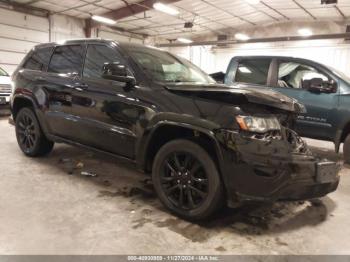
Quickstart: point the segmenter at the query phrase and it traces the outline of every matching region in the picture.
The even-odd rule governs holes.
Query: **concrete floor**
[[[47,157],[39,159],[26,158],[17,146],[13,127],[9,125],[6,118],[0,118],[0,254],[196,254],[350,254],[350,228],[349,224],[350,210],[350,170],[344,167],[341,172],[341,184],[337,191],[319,201],[290,203],[277,203],[271,206],[248,206],[238,209],[226,210],[211,221],[201,224],[192,224],[177,218],[167,213],[154,196],[145,176],[122,163],[117,163],[115,159],[89,152],[66,145],[56,145],[53,152]],[[308,139],[316,153],[341,162],[341,156],[332,153],[332,144]],[[96,173],[98,177],[86,177],[81,175],[81,170]],[[71,169],[78,164],[79,168]]]

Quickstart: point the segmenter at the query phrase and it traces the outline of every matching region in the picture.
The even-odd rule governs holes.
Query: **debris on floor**
[[[77,161],[70,158],[60,158],[58,162],[59,164],[63,164],[65,168],[67,173],[70,175],[74,175],[74,171],[80,169],[84,168],[85,165],[84,164],[82,161]],[[85,176],[90,176],[86,174]],[[83,175],[82,173],[81,175]]]
[[[80,169],[84,167],[84,163],[80,162],[78,162],[75,167],[77,168],[75,169]]]
[[[83,171],[80,173],[82,176],[91,177],[96,177],[99,176],[95,173]]]

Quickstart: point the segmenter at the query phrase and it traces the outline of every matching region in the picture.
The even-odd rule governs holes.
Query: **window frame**
[[[233,76],[232,77],[232,83],[236,83],[244,85],[252,85],[260,87],[264,87],[272,85],[271,84],[271,80],[273,72],[273,59],[269,57],[242,57],[236,60],[235,72]],[[236,81],[237,73],[239,69],[240,63],[241,65],[243,61],[247,61],[248,60],[256,60],[254,61],[261,60],[269,60],[269,66],[267,74],[266,83],[264,84],[250,83],[244,82],[240,82]]]
[[[132,69],[132,68],[124,58],[120,51],[115,47],[114,46],[103,43],[86,43],[85,46],[85,50],[84,54],[83,65],[81,73],[81,78],[90,79],[101,79],[108,80],[101,77],[98,78],[94,77],[90,77],[84,76],[84,71],[86,64],[86,60],[89,46],[103,46],[112,50],[116,53],[119,58],[120,56],[120,62],[126,66],[127,66],[133,77],[135,77],[135,75]]]
[[[332,80],[337,83],[338,87],[336,91],[335,90],[335,94],[339,88],[339,84],[337,80],[328,73],[321,67],[310,62],[302,60],[296,59],[280,58],[276,58],[274,62],[275,66],[275,77],[273,85],[273,87],[278,88],[289,89],[301,91],[309,91],[303,88],[298,88],[282,87],[278,86],[278,84],[279,76],[278,78],[279,72],[280,64],[286,62],[292,62],[311,67],[315,69],[320,73],[325,75],[330,80]]]
[[[31,51],[25,59],[25,60],[21,66],[22,69],[35,71],[42,72],[47,72],[52,56],[55,48],[55,46],[44,46],[46,47],[35,48]],[[51,48],[47,65],[43,65],[41,69],[41,70],[25,68],[25,66],[32,58],[36,52],[38,52],[46,48]]]
[[[59,74],[63,74],[61,73],[51,72],[49,71],[50,65],[52,61],[53,56],[55,53],[56,49],[61,47],[76,46],[81,46],[82,50],[82,64],[81,69],[78,75],[79,78],[82,78],[84,63],[85,63],[85,59],[87,48],[87,47],[86,43],[72,43],[68,44],[60,45],[55,45],[53,48],[49,62],[47,68],[46,72],[50,74],[58,75]],[[63,73],[69,76],[70,76],[69,74],[65,73]]]

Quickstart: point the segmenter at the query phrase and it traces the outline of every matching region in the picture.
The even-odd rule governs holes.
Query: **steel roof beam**
[[[195,46],[201,46],[206,45],[210,46],[217,45],[229,45],[238,44],[251,43],[274,42],[278,42],[297,41],[314,40],[331,39],[335,39],[350,38],[350,33],[340,33],[338,34],[333,34],[313,35],[311,36],[306,38],[302,36],[289,36],[283,37],[261,38],[256,38],[250,39],[246,41],[231,40],[221,41],[202,41],[194,42],[189,44],[175,43],[170,43],[156,45],[159,47],[172,47]]]

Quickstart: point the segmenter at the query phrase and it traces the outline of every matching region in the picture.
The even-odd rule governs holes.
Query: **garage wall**
[[[345,42],[344,40],[323,40],[319,41],[305,41],[285,43],[265,43],[241,45],[231,49],[221,49],[213,51],[215,59],[213,61],[215,71],[225,71],[230,60],[233,56],[246,55],[275,55],[299,57],[309,59],[331,66],[343,72],[348,75],[350,75],[350,44]]]
[[[49,23],[48,19],[24,14],[3,9],[0,9],[0,67],[4,68],[9,73],[13,72],[24,56],[33,46],[40,43],[49,41]]]
[[[315,40],[311,41],[300,41],[290,42],[268,43],[244,44],[232,46],[234,47],[221,49],[207,47],[196,47],[168,48],[169,51],[188,59],[208,73],[211,73],[221,71],[225,72],[230,59],[234,56],[255,55],[274,55],[299,57],[313,60],[333,67],[341,71],[350,76],[350,42],[343,40]]]
[[[125,42],[138,43],[143,44],[144,42],[142,38],[135,35],[131,35],[126,33],[122,33],[117,31],[113,31],[110,29],[104,28],[100,28],[102,29],[97,30],[97,37],[100,37],[104,39],[110,39],[112,40]]]
[[[64,40],[71,39],[84,38],[85,34],[84,30],[85,24],[84,20],[78,19],[71,17],[63,15],[53,15],[48,19],[50,19],[51,31],[51,37],[50,41],[54,42]]]
[[[207,72],[209,73],[221,71],[225,71],[230,60],[233,56],[244,55],[271,55],[292,56],[310,59],[332,66],[349,75],[350,75],[350,42],[342,39],[336,40],[311,40],[288,42],[263,43],[247,44],[236,44],[226,48],[210,47],[193,47],[171,48],[169,50],[190,60]],[[350,21],[326,21],[306,22],[301,21],[297,22],[287,22],[259,27],[255,27],[240,31],[254,38],[290,36],[297,35],[298,29],[306,27],[311,29],[316,34],[344,33],[347,25]],[[200,40],[211,40],[214,38],[205,38]]]
[[[84,30],[85,24],[84,20],[62,15],[53,15],[48,18],[29,15],[10,10],[0,8],[0,66],[10,74],[12,73],[23,58],[35,45],[47,42],[53,42],[71,39],[84,38],[85,34]],[[120,41],[143,43],[143,38],[132,35],[124,34],[108,29],[101,30],[93,30],[93,37],[98,37]]]

